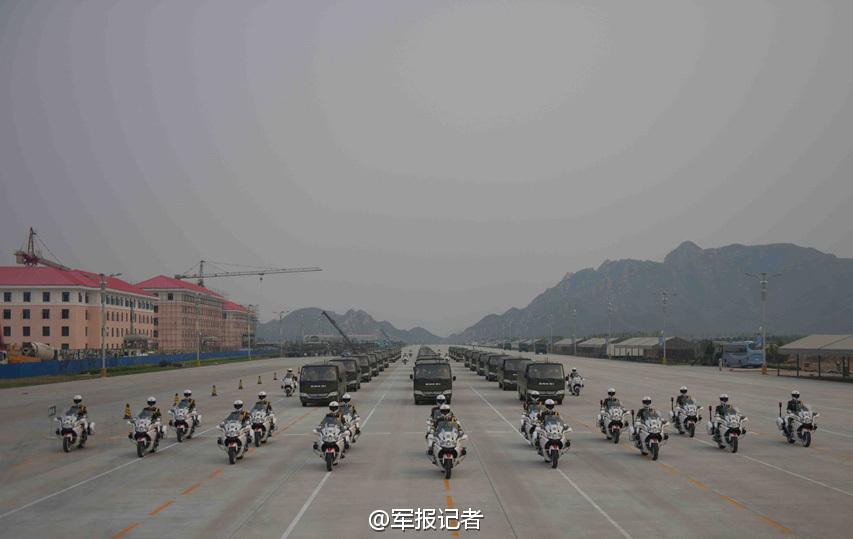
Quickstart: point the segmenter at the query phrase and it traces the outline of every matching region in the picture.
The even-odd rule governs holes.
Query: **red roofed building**
[[[227,349],[223,341],[224,333],[223,305],[226,301],[221,295],[202,286],[170,277],[160,275],[139,283],[136,286],[156,295],[155,332],[159,351],[167,353],[176,352],[195,351],[197,344],[197,337],[201,339],[202,351]]]
[[[0,272],[0,338],[6,346],[22,347],[24,343],[37,342],[46,344],[60,350],[95,352],[100,349],[101,305],[100,279],[98,274],[76,269],[69,270],[39,266],[2,266]],[[114,277],[105,277],[104,306],[105,317],[106,347],[112,350],[120,350],[125,347],[125,339],[132,335],[150,340],[154,338],[154,297],[143,289]]]
[[[226,300],[223,304],[223,347],[226,349],[237,349],[246,345],[249,335],[254,333],[254,317],[246,307]]]

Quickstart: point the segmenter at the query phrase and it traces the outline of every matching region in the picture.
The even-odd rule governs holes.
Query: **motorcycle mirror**
[[[455,374],[452,378],[453,381],[456,381],[456,377]]]
[[[565,378],[566,381],[569,381],[570,380],[570,376],[567,375]]]
[[[410,374],[409,377],[412,381],[413,379],[413,374]]]

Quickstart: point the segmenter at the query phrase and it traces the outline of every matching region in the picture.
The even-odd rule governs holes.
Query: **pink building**
[[[68,270],[37,266],[0,266],[0,338],[3,344],[20,348],[27,342],[40,342],[61,350],[79,351],[100,349],[101,305],[100,275],[82,270]],[[105,277],[106,286],[103,295],[105,302],[106,336],[105,341],[107,349],[123,349],[126,336],[135,335],[154,339],[154,319],[155,297],[141,288],[114,277]]]
[[[224,321],[223,347],[228,350],[233,350],[238,349],[244,346],[250,332],[254,333],[254,329],[253,325],[254,319],[250,315],[249,309],[241,305],[226,300],[223,304],[223,323]]]

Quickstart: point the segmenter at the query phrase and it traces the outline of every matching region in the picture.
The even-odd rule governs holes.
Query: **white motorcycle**
[[[274,423],[274,416],[267,412],[265,408],[254,408],[251,413],[250,419],[253,436],[252,437],[255,447],[260,447],[261,444],[267,442],[273,429]]]
[[[175,431],[177,440],[180,444],[185,439],[191,439],[197,427],[200,423],[201,417],[196,410],[190,411],[187,406],[178,405],[169,410],[170,419],[169,424]]]
[[[246,426],[238,419],[227,419],[217,427],[222,431],[222,436],[217,438],[217,445],[226,452],[229,460],[229,464],[235,464],[238,459],[242,459],[248,451],[251,439],[250,429]]]
[[[779,403],[780,415],[776,420],[778,428],[786,438],[788,442],[793,444],[798,438],[804,447],[809,447],[811,443],[813,434],[817,427],[816,419],[820,414],[811,411],[804,403],[797,414],[788,412],[786,417],[782,418],[782,403]]]
[[[535,407],[530,407],[522,416],[520,431],[526,440],[534,447],[536,447],[535,438],[536,429],[538,428],[539,424],[538,413],[539,415],[539,409]]]
[[[583,377],[578,374],[570,377],[568,385],[570,393],[576,396],[579,396],[582,388],[584,387],[584,381]]]
[[[295,379],[291,378],[286,378],[282,380],[281,388],[284,390],[286,397],[290,397],[294,394],[296,387],[296,383]]]
[[[313,443],[313,451],[324,459],[327,471],[332,471],[334,465],[337,465],[339,458],[344,458],[345,443],[345,439],[343,430],[339,424],[330,418],[326,418],[323,423],[314,429],[314,433],[318,435],[319,441]]]
[[[622,430],[627,426],[628,422],[626,417],[627,413],[621,406],[612,406],[601,411],[596,419],[596,422],[602,432],[608,440],[611,440],[618,445]]]
[[[346,428],[348,432],[347,434],[348,442],[354,444],[357,440],[361,433],[360,426],[360,417],[357,415],[353,415],[350,409],[343,406],[341,406],[341,410]]]
[[[467,451],[462,442],[468,438],[466,434],[460,434],[459,430],[456,426],[448,424],[448,422],[439,422],[438,426],[432,438],[433,442],[431,458],[432,463],[440,468],[444,471],[445,479],[451,479],[452,469],[460,464],[467,454]]]
[[[90,432],[94,432],[94,422],[88,423],[89,432],[87,432],[86,424],[82,419],[78,418],[75,412],[70,411],[61,417],[54,418],[60,424],[54,433],[62,440],[62,448],[65,453],[70,452],[71,448],[76,444],[78,448],[83,448],[88,438]]]
[[[718,448],[723,449],[728,446],[732,453],[736,453],[739,446],[739,439],[746,435],[748,418],[740,415],[737,411],[733,411],[723,416],[715,415],[713,422],[709,421],[706,426],[709,435],[713,437],[714,441],[718,444]],[[709,406],[709,414],[712,413]]]
[[[138,458],[142,458],[146,452],[154,453],[158,449],[160,440],[165,437],[159,418],[155,421],[148,410],[143,410],[139,415],[128,422],[132,429],[128,437],[136,446]]]
[[[702,419],[700,410],[698,406],[692,399],[688,400],[682,405],[676,405],[672,399],[673,407],[670,414],[673,423],[680,434],[687,433],[691,439],[695,436],[695,425]]]
[[[571,444],[569,433],[573,430],[560,417],[554,416],[546,416],[538,430],[537,437],[539,441],[539,453],[544,457],[545,461],[551,463],[552,468],[557,468],[560,456],[568,450]]]
[[[651,454],[653,460],[658,460],[660,447],[666,443],[668,439],[667,427],[670,423],[664,420],[655,412],[641,420],[638,416],[629,430],[636,446],[643,455]]]

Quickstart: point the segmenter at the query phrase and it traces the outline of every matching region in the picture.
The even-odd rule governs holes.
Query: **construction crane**
[[[30,226],[25,247],[14,252],[16,263],[28,266],[34,266],[41,265],[67,271],[71,269],[59,263],[43,257],[42,253],[37,244],[39,244],[52,255],[53,255],[44,243],[39,239],[35,230]]]
[[[186,274],[177,274],[173,277],[177,279],[198,279],[197,284],[204,287],[204,278],[247,276],[252,276],[256,275],[262,277],[269,274],[302,273],[307,272],[323,271],[320,267],[279,268],[259,268],[250,270],[234,271],[229,271],[213,273],[204,273],[204,266],[207,261],[201,260],[199,263],[199,269],[198,273]]]
[[[332,325],[343,338],[345,342],[350,348],[352,350],[356,349],[354,344],[345,333],[331,317],[326,311],[322,311],[322,314]]]

